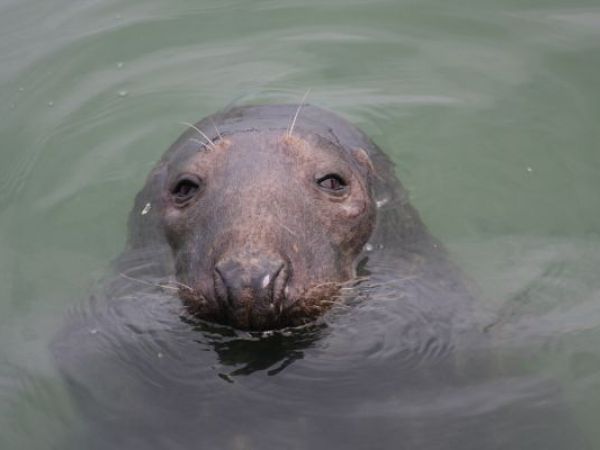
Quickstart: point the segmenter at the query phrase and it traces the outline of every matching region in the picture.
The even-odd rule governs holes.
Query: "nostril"
[[[274,286],[277,282],[284,266],[281,262],[278,266],[274,264],[270,267],[267,265],[262,272],[262,274],[257,277],[257,283],[253,283],[258,292],[259,291],[266,292],[272,290]]]
[[[226,283],[224,278],[221,272],[217,266],[213,273],[213,278],[215,293],[216,298],[220,300],[224,303],[228,301],[228,291]]]
[[[215,297],[222,305],[236,309],[242,306],[264,308],[281,301],[284,296],[284,289],[287,282],[288,274],[287,266],[281,258],[257,257],[253,255],[242,255],[245,257],[231,257],[223,259],[215,264],[213,273]]]
[[[270,280],[271,284],[271,303],[282,303],[285,296],[285,289],[287,285],[289,275],[286,264],[282,263],[274,274]]]

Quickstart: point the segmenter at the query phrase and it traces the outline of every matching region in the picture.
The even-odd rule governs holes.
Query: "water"
[[[535,0],[358,2],[338,1],[114,1],[4,0],[0,7],[0,320],[0,448],[61,448],[85,438],[92,419],[139,415],[109,437],[94,429],[93,438],[109,444],[154,422],[162,446],[176,445],[186,431],[181,415],[201,421],[196,442],[230,448],[400,447],[406,442],[428,442],[419,448],[444,448],[454,431],[481,428],[490,449],[515,435],[524,449],[537,438],[553,438],[552,427],[569,422],[593,449],[600,446],[597,418],[600,413],[600,201],[600,133],[597,128],[600,117],[600,4],[596,1]],[[174,304],[158,302],[149,310],[140,307],[138,334],[154,336],[122,351],[130,362],[112,377],[103,377],[97,385],[104,398],[90,398],[87,406],[73,403],[47,347],[67,319],[67,311],[84,302],[125,242],[127,213],[149,169],[188,123],[236,102],[298,101],[309,87],[311,102],[336,111],[364,129],[397,163],[397,172],[431,231],[444,242],[480,292],[478,299],[489,318],[485,330],[492,341],[466,347],[465,362],[477,361],[481,352],[494,355],[494,370],[447,381],[435,370],[448,364],[441,349],[428,380],[419,379],[419,353],[412,340],[394,333],[394,321],[364,305],[329,319],[330,326],[287,336],[225,336],[214,330],[198,331],[198,345],[189,342],[189,324],[157,319]],[[157,395],[156,380],[191,387],[179,396]],[[102,373],[102,348],[85,369]],[[523,414],[518,427],[505,416],[512,409]],[[399,374],[388,370],[393,362],[406,369]],[[539,411],[547,413],[547,425],[539,424]],[[174,344],[182,353],[167,353]]]

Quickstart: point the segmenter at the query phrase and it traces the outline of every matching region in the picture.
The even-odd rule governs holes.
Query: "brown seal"
[[[191,313],[200,318],[244,329],[262,330],[306,323],[319,315],[339,298],[340,288],[356,279],[357,267],[364,258],[366,249],[395,242],[394,248],[402,253],[425,243],[435,245],[395,177],[389,159],[358,129],[337,115],[316,107],[293,105],[262,105],[236,108],[207,118],[192,126],[173,144],[150,174],[130,217],[128,252],[165,245],[170,248],[164,272],[175,276],[180,296]]]

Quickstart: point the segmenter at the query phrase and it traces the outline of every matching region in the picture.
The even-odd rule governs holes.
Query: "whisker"
[[[169,289],[177,291],[181,290],[180,289],[179,287],[171,286],[164,284],[156,284],[156,286],[165,289]]]
[[[186,122],[179,122],[182,124],[191,128],[199,133],[203,138],[207,140],[208,144],[204,144],[209,146],[210,144],[211,148],[215,149],[216,147],[213,141],[202,131],[194,125],[190,123]]]
[[[138,282],[139,283],[151,286],[156,286],[156,284],[154,283],[149,282],[145,280],[135,278],[127,275],[121,272],[120,271],[119,275],[124,278],[129,280]]]
[[[352,285],[365,282],[366,281],[370,280],[370,277],[368,276],[361,276],[359,277],[355,277],[351,279],[341,283],[341,285]]]
[[[218,136],[219,140],[222,140],[223,138],[217,126],[212,118],[210,120]]]
[[[198,139],[194,138],[190,138],[189,140],[191,141],[199,144],[205,146],[208,144]]]
[[[170,280],[169,283],[173,283],[174,284],[185,288],[189,290],[189,291],[193,291],[193,290],[190,286],[176,280]]]
[[[407,281],[414,280],[412,279],[416,279],[419,277],[416,275],[408,275],[408,276],[396,278],[396,279],[384,281],[376,281],[371,284],[364,285],[363,288],[370,288],[368,289],[383,287],[392,285],[392,286],[397,283],[401,283]]]
[[[124,278],[133,281],[146,285],[154,287],[157,287],[165,289],[179,290],[181,288],[173,286],[171,286],[167,285],[169,284],[156,283],[150,282],[145,280],[132,277],[121,272],[120,271],[119,275]],[[178,283],[185,287],[192,291],[190,287],[185,285],[181,283]],[[177,283],[179,282],[174,282]]]
[[[311,90],[310,88],[309,88],[304,95],[297,109],[287,133],[288,137],[292,136],[295,125],[301,109],[303,106]]]

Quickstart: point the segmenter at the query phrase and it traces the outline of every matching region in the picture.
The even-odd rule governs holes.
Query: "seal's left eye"
[[[171,190],[171,193],[174,203],[180,206],[183,205],[193,198],[193,197],[200,189],[201,181],[196,177],[186,176],[181,178],[176,182]]]
[[[339,192],[345,190],[347,184],[344,179],[340,176],[336,174],[328,174],[323,177],[318,179],[317,184],[322,188],[326,190],[331,191]]]

